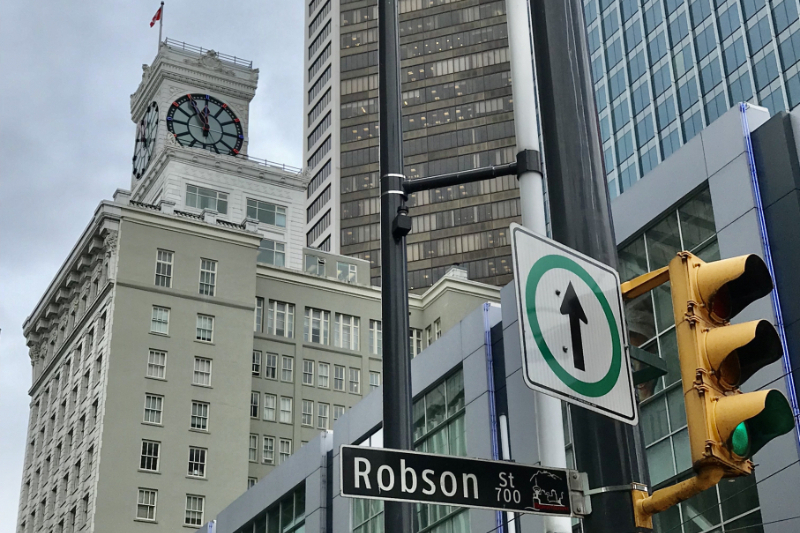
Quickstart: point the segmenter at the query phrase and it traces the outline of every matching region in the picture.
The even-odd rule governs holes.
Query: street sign
[[[373,499],[440,504],[536,514],[567,516],[584,516],[592,510],[585,502],[583,493],[585,477],[576,471],[525,465],[501,461],[495,461],[395,450],[354,446],[342,446],[340,450],[340,491],[343,496]]]
[[[516,283],[524,378],[528,387],[632,425],[638,421],[619,278],[614,269],[550,239],[536,234],[517,224],[511,224],[514,275]]]

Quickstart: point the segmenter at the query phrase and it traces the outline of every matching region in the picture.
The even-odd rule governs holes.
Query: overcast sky
[[[115,189],[129,187],[135,128],[130,118],[129,97],[140,83],[143,63],[151,64],[157,50],[158,26],[148,26],[160,3],[156,0],[116,1],[27,2],[6,0],[0,22],[0,281],[0,464],[4,465],[0,477],[0,533],[15,530],[29,410],[30,362],[21,327],[26,317],[30,314],[102,199],[110,199]],[[279,0],[224,2],[206,0],[166,0],[163,36],[250,60],[260,71],[259,87],[251,107],[249,155],[300,167],[302,159],[303,30],[304,2]]]

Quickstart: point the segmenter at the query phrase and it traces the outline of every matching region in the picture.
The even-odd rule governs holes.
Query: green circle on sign
[[[622,346],[616,322],[610,305],[602,291],[590,274],[574,261],[568,257],[556,255],[549,255],[541,258],[534,264],[528,275],[526,289],[526,305],[530,327],[535,341],[549,367],[563,383],[576,392],[588,397],[599,397],[608,393],[615,386],[620,371],[622,360]],[[555,358],[546,343],[539,323],[535,303],[535,296],[537,287],[543,275],[553,269],[564,269],[577,275],[591,290],[599,302],[606,318],[611,333],[612,349],[612,359],[610,367],[605,376],[596,382],[589,382],[581,380],[566,371]]]

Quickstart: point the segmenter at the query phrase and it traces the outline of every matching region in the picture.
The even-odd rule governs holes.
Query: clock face
[[[133,175],[136,180],[141,179],[146,169],[153,154],[158,126],[158,105],[153,101],[148,107],[143,118],[137,126],[135,146],[135,150],[133,158]]]
[[[228,105],[209,95],[197,93],[185,95],[177,100],[171,105],[167,114],[167,125],[168,129],[179,143],[184,146],[202,148],[217,153],[232,155],[238,155],[244,140],[243,131],[240,121],[233,112]]]

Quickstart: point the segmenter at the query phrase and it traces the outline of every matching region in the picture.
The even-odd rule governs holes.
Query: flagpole
[[[159,20],[159,48],[160,50],[160,45],[162,41],[162,33],[164,14],[164,3],[162,0],[160,10],[161,12]]]

